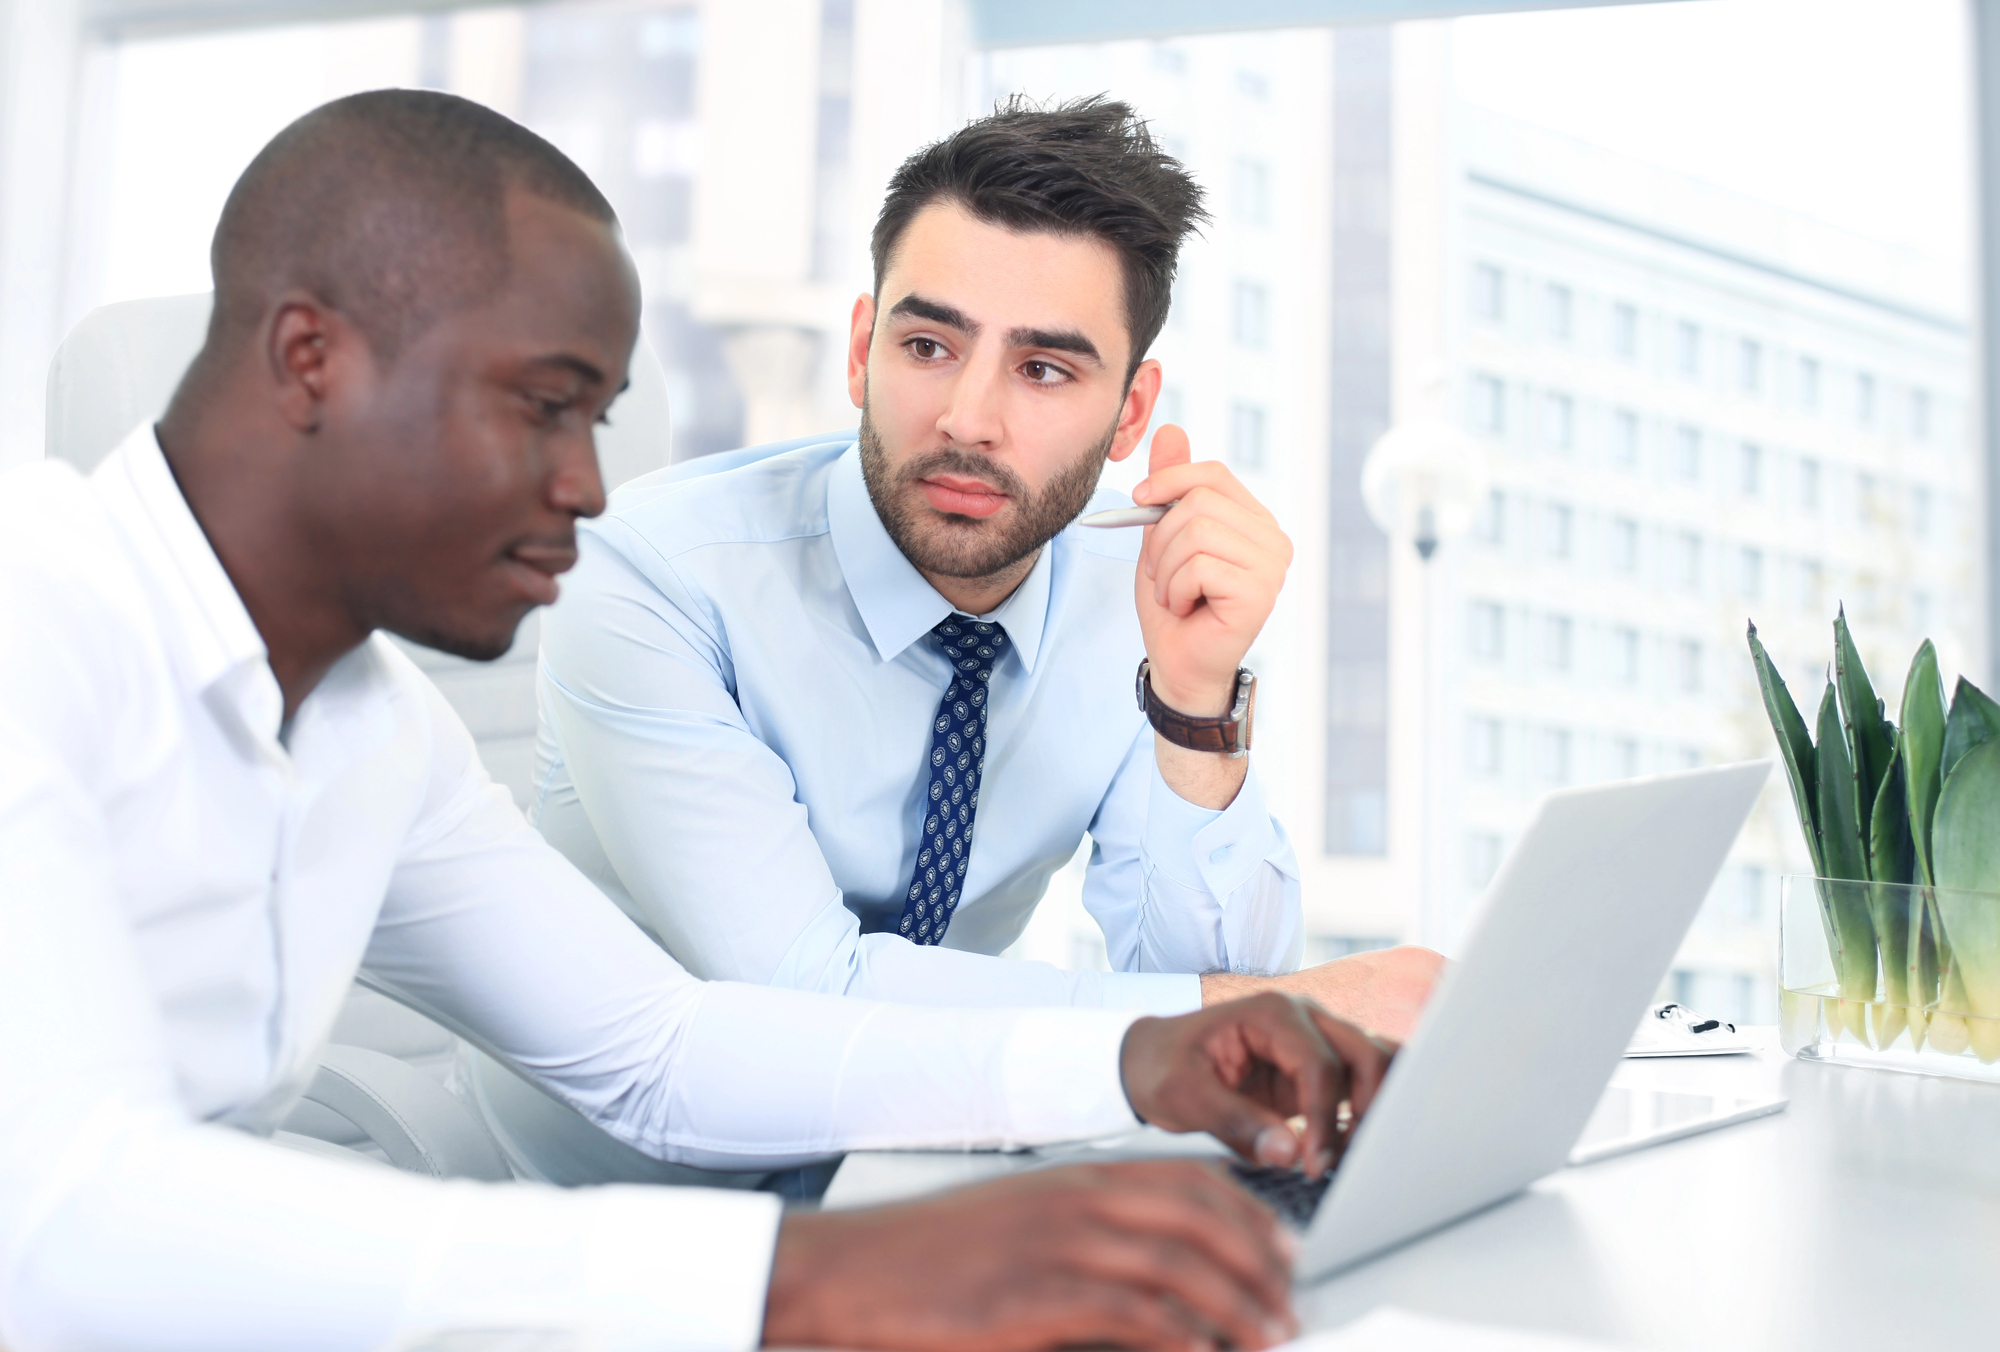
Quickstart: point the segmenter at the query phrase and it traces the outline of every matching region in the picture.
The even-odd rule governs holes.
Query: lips
[[[932,507],[942,513],[979,518],[987,517],[999,511],[1008,501],[1007,495],[998,491],[982,480],[948,475],[932,475],[919,480],[919,485]]]
[[[510,548],[503,556],[502,562],[526,596],[539,605],[552,605],[559,595],[557,576],[573,567],[577,560],[577,551],[573,545],[521,544]]]

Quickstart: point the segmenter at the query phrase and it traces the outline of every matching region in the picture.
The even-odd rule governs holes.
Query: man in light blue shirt
[[[543,630],[539,772],[532,812],[542,832],[696,974],[925,1005],[1089,1005],[1175,1013],[1276,980],[1360,1022],[1400,1036],[1429,985],[1435,957],[1417,950],[1295,974],[1304,945],[1298,875],[1290,840],[1268,811],[1248,757],[1250,677],[1238,665],[1272,609],[1292,548],[1270,513],[1218,462],[1192,463],[1185,434],[1162,428],[1135,499],[1173,508],[1146,532],[1079,528],[1081,510],[1130,504],[1095,487],[1103,464],[1132,454],[1150,423],[1162,373],[1143,353],[1164,320],[1179,242],[1203,218],[1200,190],[1122,104],[1091,101],[1048,111],[1014,105],[917,154],[896,175],[875,233],[876,293],[855,303],[848,368],[860,433],[750,449],[675,468],[628,486],[583,534],[582,561]],[[1103,928],[1112,974],[999,959],[1087,832],[1093,844],[1083,903]]]

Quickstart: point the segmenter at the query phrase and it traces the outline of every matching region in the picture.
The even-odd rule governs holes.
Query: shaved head
[[[364,334],[378,362],[387,363],[440,318],[493,296],[510,272],[507,195],[514,190],[557,203],[609,225],[617,219],[609,203],[578,167],[545,139],[490,109],[456,96],[421,90],[379,90],[330,102],[296,120],[268,144],[241,176],[224,207],[210,252],[217,298],[205,357],[252,337],[281,293],[302,289],[337,311]]]

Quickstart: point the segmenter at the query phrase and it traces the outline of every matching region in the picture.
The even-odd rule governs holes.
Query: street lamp
[[[1439,619],[1434,570],[1429,566],[1441,543],[1469,532],[1487,490],[1488,475],[1484,451],[1469,436],[1442,418],[1423,416],[1392,426],[1372,447],[1362,467],[1361,490],[1371,518],[1393,540],[1410,542],[1422,562],[1421,728],[1422,736],[1419,842],[1419,940],[1437,948],[1447,940],[1444,888],[1437,859],[1444,776],[1441,685],[1442,675],[1433,655]]]

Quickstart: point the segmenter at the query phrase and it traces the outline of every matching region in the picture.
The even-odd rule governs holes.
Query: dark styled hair
[[[556,202],[607,224],[616,222],[612,207],[582,170],[546,140],[502,115],[463,98],[424,90],[388,89],[357,94],[322,105],[287,126],[260,152],[237,181],[223,209],[210,251],[217,293],[210,344],[258,324],[271,299],[289,287],[302,287],[341,313],[363,333],[378,361],[386,362],[439,317],[492,294],[509,272],[506,194],[513,188]]]
[[[918,212],[937,202],[955,203],[977,219],[1017,231],[1093,237],[1113,247],[1123,263],[1127,319],[1132,345],[1128,381],[1167,319],[1180,245],[1208,218],[1202,189],[1175,158],[1167,154],[1129,105],[1100,95],[1042,106],[1017,93],[996,106],[994,113],[911,155],[893,175],[870,241],[877,293],[898,241]]]

